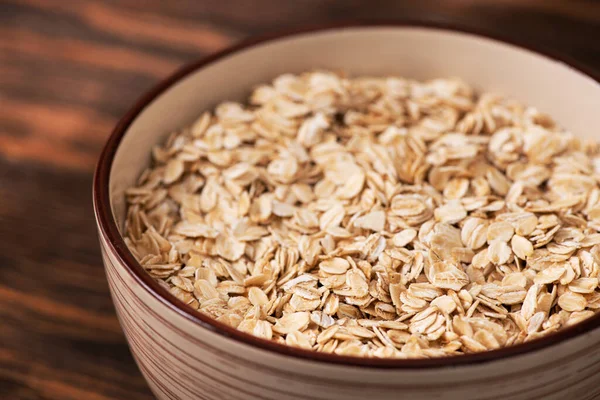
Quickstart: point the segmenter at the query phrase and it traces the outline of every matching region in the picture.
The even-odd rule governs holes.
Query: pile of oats
[[[484,351],[526,342],[591,317],[600,307],[599,271],[600,259],[600,146],[579,140],[537,110],[492,94],[479,95],[456,78],[418,82],[396,77],[348,78],[332,72],[313,72],[300,75],[285,74],[254,90],[247,104],[227,102],[201,115],[192,126],[172,134],[163,146],[154,147],[152,166],[143,173],[136,187],[127,190],[128,211],[125,242],[144,268],[182,302],[246,333],[292,346],[343,355],[398,358],[433,357]]]

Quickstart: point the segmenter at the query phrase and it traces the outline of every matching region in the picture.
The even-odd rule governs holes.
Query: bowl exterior
[[[132,352],[139,367],[157,398],[166,400],[287,399],[357,400],[362,399],[458,399],[467,400],[498,399],[562,399],[566,397],[583,400],[600,398],[600,331],[597,330],[555,346],[516,357],[504,358],[478,364],[454,367],[414,369],[383,369],[337,365],[294,358],[249,346],[227,338],[185,318],[154,297],[136,281],[111,248],[107,239],[100,233],[103,258],[111,293],[120,322]]]

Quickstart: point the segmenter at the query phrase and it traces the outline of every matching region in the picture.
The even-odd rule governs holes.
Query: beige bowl
[[[593,136],[600,125],[600,83],[569,64],[529,50],[475,34],[441,27],[391,24],[340,26],[279,36],[243,44],[184,68],[142,98],[121,121],[110,138],[99,161],[94,184],[94,203],[104,262],[116,310],[138,365],[156,396],[161,399],[409,399],[563,399],[592,399],[600,397],[600,314],[582,323],[541,339],[509,348],[477,354],[427,360],[390,360],[355,358],[316,353],[287,347],[247,335],[189,309],[150,278],[136,262],[120,236],[125,216],[124,190],[134,182],[148,163],[152,145],[162,142],[168,133],[191,123],[202,110],[209,109],[222,100],[242,100],[255,84],[269,81],[280,73],[299,72],[316,68],[341,69],[353,74],[399,75],[420,79],[449,76],[461,77],[479,89],[497,91],[537,107],[555,117],[558,122],[578,135]]]

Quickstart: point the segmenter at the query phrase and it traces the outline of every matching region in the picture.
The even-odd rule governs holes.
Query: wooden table
[[[101,263],[91,202],[92,171],[100,150],[115,123],[140,94],[182,64],[218,50],[249,35],[308,24],[350,19],[415,18],[459,23],[541,44],[572,56],[600,71],[600,2],[566,0],[410,1],[306,0],[290,2],[271,0],[196,1],[80,0],[3,0],[0,6],[0,399],[20,400],[48,399],[65,400],[148,399],[153,398],[133,361],[116,318]]]

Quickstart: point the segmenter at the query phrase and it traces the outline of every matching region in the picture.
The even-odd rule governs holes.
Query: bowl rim
[[[154,298],[179,315],[200,326],[222,336],[243,344],[284,356],[290,356],[296,359],[329,364],[381,369],[431,369],[479,364],[531,353],[600,328],[600,313],[572,326],[522,344],[478,353],[423,359],[394,359],[347,356],[319,352],[292,347],[256,337],[219,322],[184,304],[152,278],[142,267],[128,249],[121,235],[111,210],[109,192],[109,180],[113,161],[120,143],[129,127],[146,107],[164,92],[189,75],[229,55],[263,44],[285,38],[333,30],[363,28],[419,28],[450,33],[454,32],[513,46],[517,49],[524,50],[564,64],[600,84],[600,74],[567,55],[516,39],[453,23],[417,20],[379,21],[356,21],[332,23],[293,29],[249,38],[217,52],[185,65],[157,84],[140,98],[119,121],[105,144],[96,167],[93,184],[93,204],[98,227],[109,248],[131,277]]]

